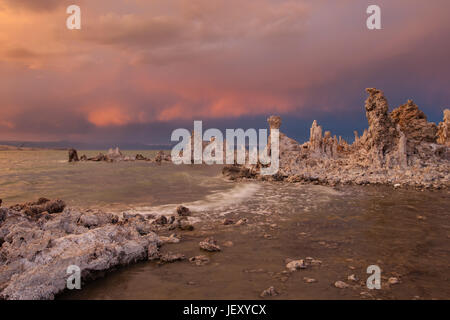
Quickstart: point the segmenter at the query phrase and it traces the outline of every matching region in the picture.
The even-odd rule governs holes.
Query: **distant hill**
[[[167,144],[156,144],[126,143],[89,143],[65,141],[32,142],[22,141],[0,141],[0,150],[22,150],[45,149],[63,149],[74,148],[78,150],[107,150],[113,147],[118,147],[122,150],[167,150],[171,149],[173,145]]]
[[[9,151],[22,150],[26,151],[31,150],[36,150],[36,148],[26,148],[8,145],[0,145],[0,151]]]

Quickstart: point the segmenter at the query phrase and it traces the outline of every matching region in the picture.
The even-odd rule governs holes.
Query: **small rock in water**
[[[262,273],[267,272],[264,269],[260,268],[258,269],[247,269],[243,270],[243,272],[248,273]]]
[[[315,259],[311,261],[311,265],[321,265],[322,263],[322,261],[317,259]]]
[[[397,284],[400,283],[399,279],[395,277],[392,277],[388,279],[388,283],[391,285]]]
[[[231,241],[227,241],[222,244],[226,247],[231,247],[235,244]]]
[[[335,287],[341,289],[348,288],[349,286],[349,285],[342,281],[336,281],[334,284]]]
[[[162,243],[165,244],[169,243],[172,244],[179,243],[180,241],[180,240],[175,234],[171,234],[169,237],[161,236],[159,237]]]
[[[137,154],[135,157],[135,160],[142,161],[147,161],[148,159],[141,154]]]
[[[208,237],[210,238],[207,238],[203,241],[200,242],[199,245],[201,249],[210,252],[214,252],[221,251],[221,250],[220,246],[217,245],[217,241],[212,237]]]
[[[262,297],[266,297],[275,296],[279,295],[279,294],[276,289],[272,286],[263,291],[260,295]]]
[[[394,184],[394,188],[400,188],[401,186],[401,184]]]
[[[207,257],[203,255],[198,255],[200,256],[197,256],[189,258],[189,260],[191,263],[195,263],[197,266],[201,266],[206,264],[210,262],[210,259]]]
[[[304,262],[304,260],[295,260],[288,263],[287,263],[286,267],[289,271],[293,272],[300,269],[306,269],[307,266],[306,265]]]
[[[162,254],[160,257],[160,261],[166,263],[171,263],[177,261],[181,261],[186,259],[185,255],[181,254],[176,254],[169,252],[168,253]]]
[[[68,150],[69,158],[69,162],[78,162],[79,160],[77,152],[77,150],[76,150],[72,148]]]
[[[304,260],[306,265],[309,266],[307,265],[317,266],[322,264],[322,261],[317,259],[315,259],[311,257],[306,257]]]
[[[302,232],[298,234],[301,236],[306,236],[307,234],[308,233]]]
[[[348,280],[351,281],[357,281],[358,280],[356,276],[353,274],[349,276],[348,275]]]
[[[418,215],[417,218],[417,219],[422,221],[426,220],[426,217]]]
[[[228,218],[223,221],[223,225],[230,225],[234,224],[234,220]]]
[[[317,281],[316,279],[312,278],[305,277],[303,278],[306,283],[316,283]]]
[[[191,214],[190,210],[186,207],[182,206],[178,206],[176,210],[178,215],[181,216],[189,216]]]

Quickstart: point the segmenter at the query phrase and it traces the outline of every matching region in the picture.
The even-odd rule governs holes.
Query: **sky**
[[[355,129],[361,133],[367,126],[364,109],[365,87],[375,87],[384,91],[392,109],[412,98],[433,122],[441,121],[443,109],[450,107],[450,2],[446,0],[339,0],[151,0],[0,0],[0,141],[71,141],[104,143],[112,145],[169,143],[172,130],[179,128],[193,128],[193,120],[202,120],[204,128],[267,128],[267,116],[275,114],[283,118],[282,131],[301,142],[307,139],[310,125],[314,119],[333,134],[351,137]],[[368,30],[366,26],[366,8],[372,4],[381,6],[382,30]],[[72,4],[80,5],[82,24],[81,30],[67,30],[66,25],[66,8]]]

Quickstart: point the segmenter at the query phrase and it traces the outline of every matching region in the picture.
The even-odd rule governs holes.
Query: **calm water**
[[[84,285],[81,291],[64,293],[60,298],[69,299],[256,299],[266,287],[273,286],[281,293],[279,299],[432,299],[450,299],[450,293],[450,215],[449,211],[450,197],[448,191],[424,192],[377,187],[341,187],[335,189],[321,186],[287,185],[257,182],[233,183],[222,180],[219,167],[156,165],[144,162],[128,163],[87,163],[67,164],[65,152],[46,151],[42,152],[0,152],[0,197],[8,204],[32,200],[41,196],[62,198],[71,205],[83,207],[104,207],[108,210],[164,214],[172,214],[178,204],[183,203],[192,209],[196,228],[193,232],[179,233],[184,240],[179,244],[163,246],[163,250],[183,253],[188,257],[201,254],[197,244],[207,236],[214,235],[223,249],[221,253],[207,254],[211,260],[210,264],[199,267],[186,262],[162,265],[152,262],[144,262],[109,273],[105,278]],[[322,260],[322,265],[288,275],[284,274],[286,258],[300,258],[311,257]],[[374,263],[382,269],[382,290],[370,291],[365,287],[366,268]],[[247,218],[248,224],[240,226],[224,226],[219,222],[226,217],[234,219]],[[332,284],[339,279],[351,285],[346,289],[335,289]],[[390,277],[399,277],[401,284],[389,286],[386,281]],[[354,282],[346,280],[352,273],[360,280]],[[315,278],[317,283],[305,283],[304,277]],[[231,240],[232,246],[224,246]]]
[[[64,199],[70,206],[91,207],[105,207],[125,209],[139,205],[147,205],[151,206],[170,203],[182,203],[200,199],[212,193],[229,189],[234,186],[220,179],[220,168],[205,166],[186,166],[182,167],[164,164],[158,165],[142,161],[113,163],[91,162],[67,163],[67,151],[0,151],[0,197],[6,205],[29,201],[42,197]],[[133,156],[138,153],[151,157],[156,156],[156,151],[124,151],[125,155]],[[79,155],[85,154],[89,157],[97,155],[100,151],[79,151]]]

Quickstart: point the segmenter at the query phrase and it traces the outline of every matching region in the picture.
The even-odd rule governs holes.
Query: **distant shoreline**
[[[61,151],[65,151],[69,149],[67,148],[46,148],[28,147],[19,147],[8,145],[0,145],[0,151],[39,151],[48,150]]]

